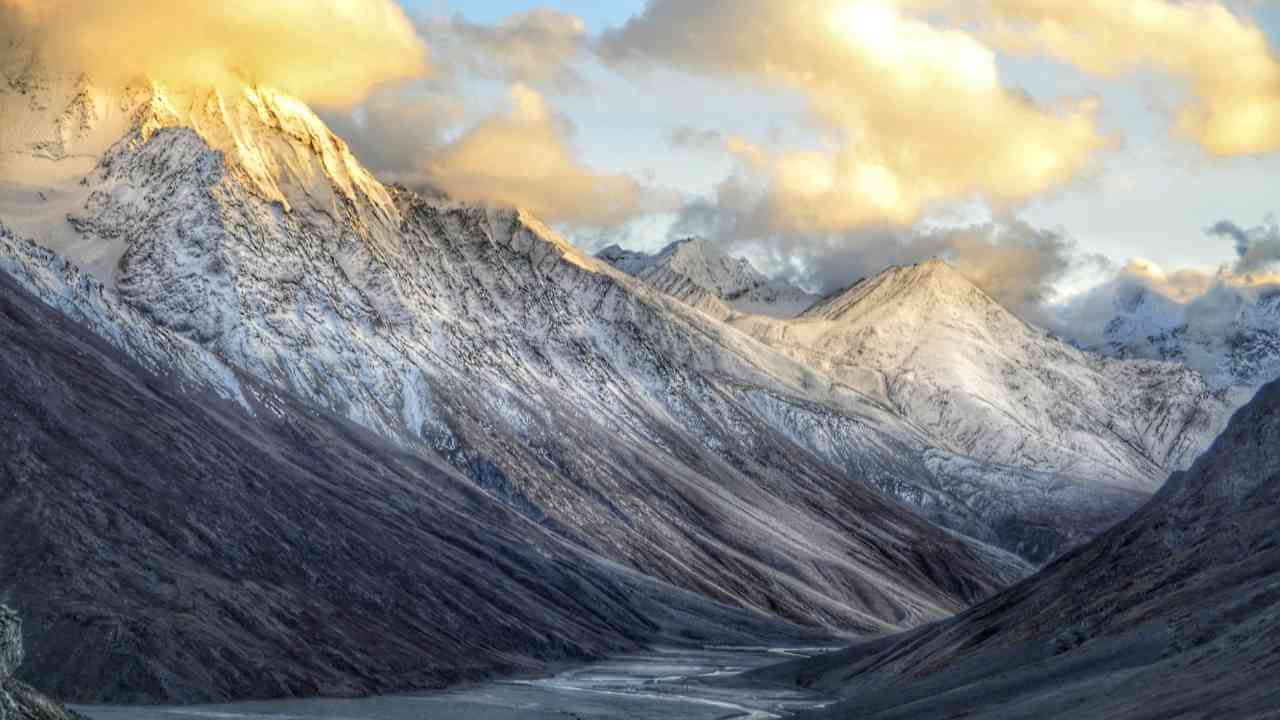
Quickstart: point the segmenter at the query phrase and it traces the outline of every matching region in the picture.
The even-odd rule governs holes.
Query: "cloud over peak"
[[[1272,218],[1266,224],[1247,230],[1228,220],[1219,221],[1206,230],[1209,235],[1231,240],[1234,244],[1238,258],[1232,270],[1235,275],[1246,276],[1263,274],[1268,270],[1274,271],[1280,263],[1280,228]]]
[[[510,107],[506,112],[495,114],[464,133],[460,138],[435,154],[425,166],[425,180],[459,200],[525,207],[547,222],[599,227],[618,225],[642,213],[663,209],[660,198],[633,178],[621,174],[599,173],[580,162],[570,150],[572,125],[552,111],[541,94],[524,85],[514,85],[510,92]]]
[[[271,2],[175,0],[0,0],[0,34],[24,47],[38,50],[45,61],[67,72],[83,72],[101,82],[128,82],[143,75],[161,83],[184,88],[247,83],[269,86],[322,106],[348,106],[365,98],[374,87],[423,75],[429,66],[427,50],[407,16],[395,0],[275,0]]]

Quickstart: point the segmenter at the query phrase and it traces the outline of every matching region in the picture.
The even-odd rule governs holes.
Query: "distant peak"
[[[711,244],[704,238],[694,237],[686,237],[674,241],[670,243],[657,253],[655,257],[669,257],[684,252],[696,250],[705,253]]]
[[[613,259],[624,258],[643,255],[643,253],[626,249],[615,243],[605,247],[595,253],[596,257],[607,261]]]
[[[806,317],[832,320],[841,318],[852,312],[865,312],[868,308],[880,306],[892,307],[902,311],[942,307],[954,311],[961,307],[974,307],[999,304],[974,283],[940,257],[933,257],[915,264],[890,266],[883,271],[829,296],[804,313]]]

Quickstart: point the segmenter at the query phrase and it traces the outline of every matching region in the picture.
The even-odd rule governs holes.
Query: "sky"
[[[746,238],[742,218],[710,228],[683,221],[680,201],[724,205],[716,191],[730,176],[742,174],[742,157],[705,144],[670,142],[681,131],[702,133],[704,140],[742,138],[758,145],[831,146],[826,133],[834,123],[815,122],[814,93],[794,83],[774,83],[754,73],[708,71],[705,59],[678,58],[679,48],[657,48],[660,57],[643,69],[604,62],[589,51],[576,61],[587,82],[573,87],[538,88],[550,106],[573,126],[569,143],[576,158],[596,172],[625,174],[678,197],[675,209],[648,204],[639,218],[602,228],[564,222],[566,235],[591,248],[610,242],[651,250],[682,233],[737,235],[721,238],[729,248],[749,254],[768,270],[798,273],[787,252],[800,246],[807,267],[824,260],[819,248],[840,244],[843,233],[852,247],[890,243],[882,237],[937,224],[961,226],[1011,218],[1069,239],[1075,258],[1105,259],[1114,273],[1136,257],[1171,271],[1191,267],[1207,273],[1238,260],[1234,242],[1205,231],[1225,219],[1246,229],[1264,229],[1276,205],[1271,188],[1280,166],[1280,154],[1272,149],[1217,154],[1177,130],[1178,105],[1187,103],[1196,79],[1176,58],[1116,59],[1113,64],[1134,66],[1094,73],[1049,52],[1018,54],[992,41],[1001,84],[1047,107],[1068,98],[1094,97],[1101,101],[1093,123],[1106,142],[1083,151],[1088,163],[1071,167],[1068,178],[1006,180],[1013,185],[1029,182],[1035,192],[1006,192],[993,204],[984,198],[964,197],[947,207],[908,208],[906,214],[888,218],[850,213],[811,230],[821,239]],[[518,0],[405,0],[406,11],[415,16],[458,17],[473,23],[493,25],[543,7],[581,19],[588,44],[647,12],[644,0],[597,2],[569,0],[535,3]],[[1234,14],[1242,26],[1257,26],[1274,52],[1280,33],[1280,9],[1275,2],[1246,2],[1231,4],[1204,3]],[[1051,278],[1057,287],[1076,291],[1098,277],[1099,262],[1080,262]],[[840,272],[872,272],[874,266],[902,256],[876,249],[866,263],[848,262],[841,252]],[[772,223],[758,232],[790,237],[805,234],[798,223]],[[475,85],[475,101],[500,110],[504,96]],[[1113,27],[1102,30],[1115,36],[1129,31],[1136,45],[1153,29]],[[695,13],[716,14],[719,3],[691,3]],[[691,18],[668,12],[671,29]],[[1205,50],[1185,40],[1188,59]],[[839,275],[816,279],[820,285],[839,284]],[[1046,142],[1060,142],[1058,130],[1045,131]],[[839,204],[843,198],[837,193],[821,202]],[[1223,52],[1221,62],[1234,62],[1233,52]],[[1147,2],[1133,5],[1172,6],[1177,3]],[[759,3],[743,2],[744,15]],[[954,194],[964,196],[963,181]]]
[[[611,243],[652,251],[679,237],[698,235],[814,291],[833,290],[891,265],[943,256],[1023,315],[1047,322],[1050,310],[1123,277],[1183,301],[1220,284],[1243,289],[1271,282],[1280,247],[1272,189],[1280,164],[1280,4],[1272,0],[513,0],[280,0],[263,4],[206,3],[195,0],[0,0],[5,29],[44,44],[57,62],[98,73],[149,74],[170,83],[249,80],[278,87],[310,103],[378,177],[473,202],[525,206],[590,251]],[[198,38],[185,31],[194,21],[204,29]]]

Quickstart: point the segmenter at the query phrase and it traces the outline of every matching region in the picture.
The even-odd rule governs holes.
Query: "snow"
[[[632,252],[613,244],[596,254],[597,258],[687,303],[706,310],[714,316],[727,316],[731,311],[792,319],[820,299],[784,281],[766,278],[747,259],[731,257],[706,239],[691,238],[674,242],[654,255]]]
[[[1103,309],[1106,319],[1099,337],[1084,339],[1084,344],[1105,354],[1120,357],[1177,361],[1200,372],[1212,388],[1242,395],[1280,377],[1280,288],[1273,286],[1243,287],[1221,284],[1191,302],[1179,302],[1151,288],[1139,285],[1127,287],[1117,280],[1114,288],[1105,288],[1095,295],[1114,298],[1112,307]]]
[[[1083,352],[1017,318],[940,259],[913,266],[894,268],[825,299],[791,321],[754,317],[733,317],[729,322],[775,348],[885,400],[907,418],[925,428],[944,447],[979,460],[1042,472],[1062,473],[1127,488],[1152,491],[1174,470],[1185,468],[1221,429],[1240,398],[1213,391],[1196,372],[1172,363],[1117,360]]]

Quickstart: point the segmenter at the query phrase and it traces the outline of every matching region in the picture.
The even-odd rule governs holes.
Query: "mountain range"
[[[0,334],[0,409],[13,431],[0,440],[0,597],[25,617],[26,660],[18,675],[60,699],[149,702],[378,692],[441,685],[661,643],[812,642],[835,635],[883,636],[946,620],[1096,536],[1142,505],[1169,472],[1185,469],[1222,429],[1241,396],[1174,362],[1110,358],[1079,350],[1018,319],[941,261],[890,270],[823,299],[767,277],[701,241],[682,241],[652,257],[613,248],[591,258],[525,211],[472,206],[380,183],[302,102],[265,88],[178,90],[147,82],[112,89],[50,71],[32,57],[0,86]]]
[[[523,566],[536,593],[565,593],[554,564],[577,554],[718,604],[719,612],[753,612],[834,632],[882,633],[945,617],[1031,571],[1026,560],[930,523],[877,491],[868,476],[932,483],[929,439],[890,410],[577,250],[525,213],[465,206],[378,184],[303,104],[263,89],[187,95],[152,86],[112,96],[81,80],[42,76],[37,65],[30,79],[8,83],[4,107],[29,112],[30,141],[5,138],[6,165],[33,169],[21,186],[11,176],[4,197],[0,268],[13,280],[14,305],[35,297],[57,312],[22,325],[41,328],[58,317],[108,343],[112,353],[92,366],[124,369],[83,388],[83,351],[64,347],[64,339],[14,330],[13,401],[51,436],[19,435],[9,458],[25,465],[5,475],[15,542],[61,552],[64,562],[26,568],[23,553],[5,553],[5,587],[35,637],[23,673],[60,697],[101,700],[190,700],[396,687],[503,664],[449,652],[450,643],[418,642],[373,686],[368,664],[324,649],[372,632],[353,608],[405,602],[404,614],[381,620],[377,632],[448,632],[460,648],[478,642],[387,586],[415,587],[429,566],[414,558],[436,555],[463,574],[478,564],[505,578]],[[622,637],[643,638],[607,613],[593,643],[542,628],[502,636],[536,661],[601,652]],[[493,517],[571,548],[533,551],[541,560],[471,546],[457,535],[492,531]],[[472,519],[442,539],[419,488],[437,487],[465,477],[479,509],[451,511]],[[18,352],[25,342],[28,354],[67,358],[44,367],[65,390],[29,396],[20,378],[38,364]],[[333,640],[298,656],[294,631],[342,608],[344,620],[327,629]],[[314,583],[351,589],[308,615],[282,599]],[[231,678],[206,669],[222,655],[272,667],[281,653],[293,658],[273,676],[243,671]],[[505,582],[485,582],[467,607],[513,600]],[[386,558],[376,581],[340,558]],[[274,558],[299,574],[284,590],[270,587]],[[138,581],[106,593],[92,578],[111,583],[127,567],[139,567]],[[99,151],[94,147],[118,117],[130,118],[123,135]],[[166,393],[117,398],[108,390],[158,386]],[[299,501],[287,512],[257,496],[260,491]],[[433,549],[439,541],[471,548],[456,557]],[[58,471],[55,459],[77,457],[78,472]],[[80,514],[101,505],[100,521],[80,526]],[[180,453],[169,468],[148,447]],[[102,566],[101,577],[57,570]],[[508,658],[518,649],[500,644],[492,652]],[[105,674],[126,660],[136,671]],[[85,175],[83,156],[101,152]],[[148,418],[131,429],[121,417]]]
[[[699,309],[887,407],[927,433],[933,445],[950,453],[934,457],[937,466],[948,466],[926,492],[889,484],[882,487],[942,523],[964,530],[963,507],[979,507],[987,528],[976,533],[1040,562],[1113,524],[1140,504],[1169,472],[1185,467],[1224,426],[1230,412],[1248,397],[1240,388],[1211,388],[1199,373],[1174,362],[1114,358],[1084,351],[1021,320],[939,258],[916,265],[892,268],[817,301],[792,318],[789,312],[756,314],[701,301]],[[676,258],[698,244],[698,258],[722,255],[709,241],[680,241],[643,262],[634,257],[618,267],[663,280],[662,288],[721,287],[729,281],[683,272]],[[730,268],[731,260],[704,262],[703,267]],[[674,275],[685,278],[685,285],[669,281]],[[955,517],[947,517],[938,510],[954,510]],[[961,466],[978,462],[977,470]]]

